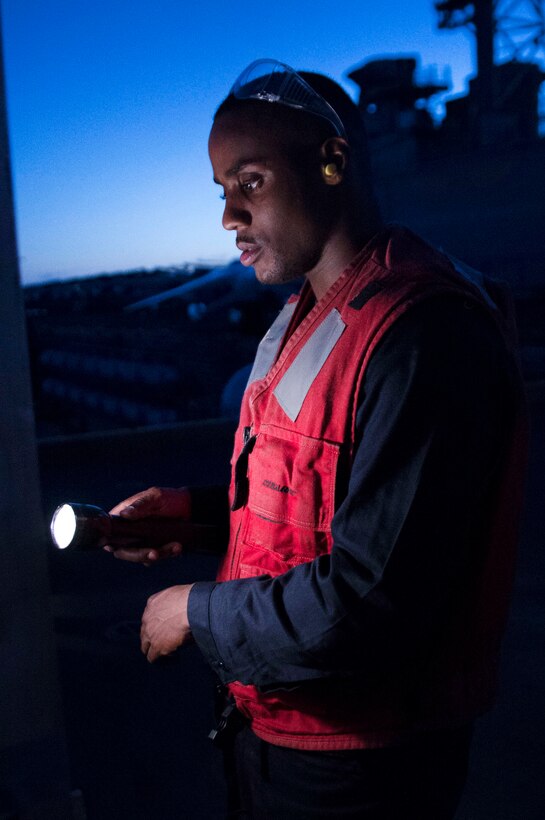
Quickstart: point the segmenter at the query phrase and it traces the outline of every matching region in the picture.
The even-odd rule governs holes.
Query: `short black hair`
[[[334,110],[342,121],[347,137],[348,143],[354,147],[364,147],[367,143],[365,126],[360,110],[347,93],[339,84],[324,74],[311,72],[301,71],[300,75],[316,92],[322,96]]]

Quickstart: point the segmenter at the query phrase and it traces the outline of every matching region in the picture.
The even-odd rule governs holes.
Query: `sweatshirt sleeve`
[[[514,418],[514,388],[503,343],[491,319],[456,296],[427,299],[396,322],[372,356],[361,390],[357,418],[357,446],[346,495],[332,519],[333,551],[275,578],[266,576],[215,583],[196,583],[190,593],[188,614],[192,632],[205,657],[224,683],[237,680],[266,690],[292,686],[300,682],[364,670],[369,664],[388,663],[408,652],[437,618],[446,617],[447,602],[471,573],[476,530],[483,499],[497,470]]]

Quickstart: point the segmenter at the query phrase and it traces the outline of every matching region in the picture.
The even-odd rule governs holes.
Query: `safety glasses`
[[[324,98],[320,95],[293,69],[288,65],[272,59],[259,59],[250,64],[239,76],[232,87],[231,92],[237,99],[244,100],[254,99],[272,103],[277,103],[313,114],[327,120],[334,128],[338,136],[346,139],[346,133],[340,117]]]

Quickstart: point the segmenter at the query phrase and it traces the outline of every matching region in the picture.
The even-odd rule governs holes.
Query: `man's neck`
[[[379,230],[383,226],[378,219],[357,232],[340,230],[334,233],[329,239],[325,246],[321,257],[318,263],[306,276],[311,286],[317,301],[321,299],[336,280],[360,251]]]

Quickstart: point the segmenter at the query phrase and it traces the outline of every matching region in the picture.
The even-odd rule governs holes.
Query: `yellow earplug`
[[[324,175],[327,177],[332,177],[336,175],[338,169],[335,163],[328,163],[328,164],[324,166]]]

